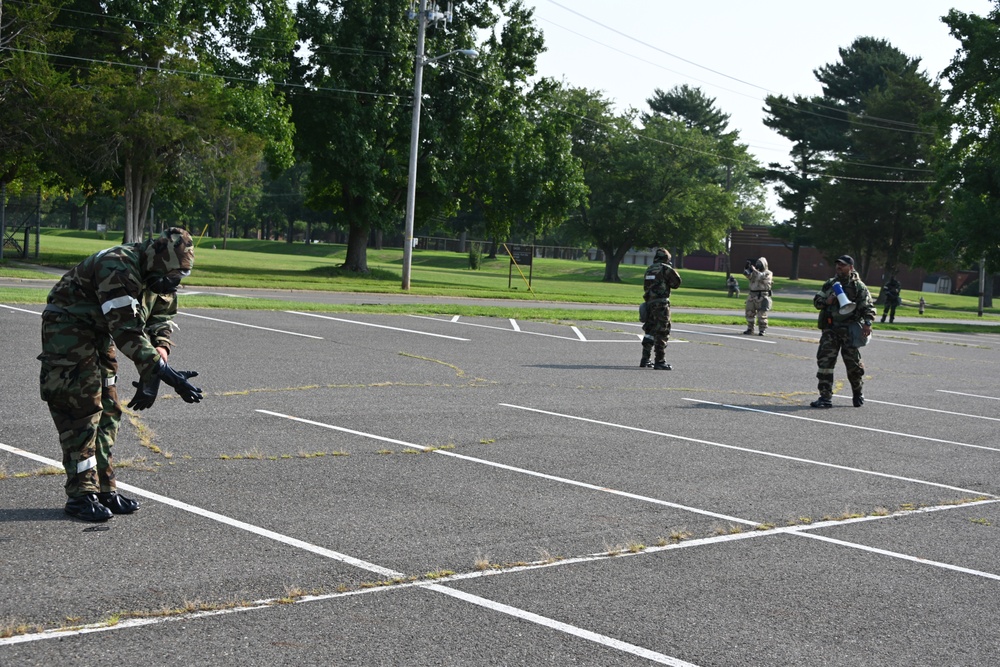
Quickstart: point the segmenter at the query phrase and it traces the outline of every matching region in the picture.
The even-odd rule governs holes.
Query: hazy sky
[[[674,0],[525,0],[525,5],[535,8],[536,23],[544,33],[548,50],[538,58],[539,74],[565,80],[570,85],[602,90],[622,109],[631,106],[648,111],[646,101],[657,87],[665,91],[682,84],[699,87],[723,111],[730,114],[730,129],[739,129],[741,139],[762,162],[788,163],[789,143],[762,124],[764,98],[767,94],[814,95],[822,92],[812,70],[839,60],[839,50],[862,36],[884,39],[910,57],[920,57],[922,69],[935,79],[950,62],[959,46],[940,19],[951,9],[984,16],[994,7],[990,0]],[[774,211],[779,219],[787,217],[783,211]]]

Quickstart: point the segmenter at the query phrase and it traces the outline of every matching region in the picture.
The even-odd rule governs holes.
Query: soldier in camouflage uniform
[[[853,406],[860,407],[864,404],[863,385],[864,367],[859,349],[852,341],[850,326],[854,323],[861,324],[862,335],[866,338],[871,335],[871,324],[877,314],[868,289],[854,269],[854,262],[852,256],[844,255],[836,259],[836,276],[827,281],[813,298],[814,306],[820,311],[819,324],[822,333],[817,354],[819,398],[809,404],[814,408],[832,408],[834,368],[839,353],[843,359],[853,394]],[[841,308],[833,287],[838,283],[855,307],[849,314],[840,314]]]
[[[885,324],[887,315],[889,316],[889,322],[893,324],[897,308],[901,303],[901,283],[897,280],[895,276],[891,276],[889,281],[883,286],[882,291],[885,297],[883,310],[881,318],[881,322]]]
[[[665,363],[665,351],[671,328],[669,302],[670,291],[680,286],[681,282],[680,276],[670,263],[671,255],[665,248],[657,248],[654,254],[654,262],[646,271],[644,281],[644,299],[647,310],[646,318],[643,325],[642,353],[640,367],[649,367],[651,352],[655,353],[652,368],[659,370],[672,370],[671,365]]]
[[[175,293],[181,279],[189,274],[193,263],[193,243],[187,231],[173,227],[157,239],[113,247],[90,256],[62,277],[49,293],[43,315],[40,390],[58,430],[66,475],[67,514],[86,521],[107,521],[114,514],[129,514],[139,509],[137,500],[118,495],[110,450],[116,438],[122,412],[117,395],[117,350],[133,361],[140,375],[136,395],[127,407],[141,410],[152,406],[161,380],[174,388],[187,403],[201,401],[202,391],[187,381],[198,374],[191,371],[175,371],[166,363],[171,347],[171,321],[177,310]]]
[[[773,274],[768,268],[766,257],[760,257],[755,261],[747,260],[744,270],[749,282],[747,298],[745,304],[745,317],[747,324],[747,328],[744,332],[745,335],[753,335],[755,318],[758,326],[758,336],[764,336],[768,325],[768,312],[772,306],[772,296]]]

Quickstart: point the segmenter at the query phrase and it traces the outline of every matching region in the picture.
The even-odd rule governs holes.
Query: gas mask
[[[155,293],[163,295],[172,294],[176,292],[182,279],[190,275],[190,271],[178,270],[173,270],[164,275],[151,277],[147,282],[147,288]]]

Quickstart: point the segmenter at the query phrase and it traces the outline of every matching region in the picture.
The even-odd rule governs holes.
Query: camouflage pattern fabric
[[[176,296],[155,294],[146,287],[148,280],[164,271],[187,271],[193,263],[193,245],[187,232],[174,227],[157,240],[113,247],[92,255],[68,272],[50,291],[42,317],[40,395],[47,404],[59,434],[67,480],[66,489],[68,497],[115,490],[115,480],[111,452],[119,427],[122,411],[117,394],[117,348],[133,362],[144,381],[157,372],[161,357],[156,347],[171,350],[171,321],[177,310]]]
[[[817,361],[818,369],[817,374],[819,394],[827,399],[833,396],[834,370],[838,354],[843,358],[848,380],[855,394],[862,392],[865,368],[861,358],[860,348],[852,347],[850,341],[850,334],[848,328],[836,328],[823,331],[817,352]]]
[[[868,289],[855,270],[844,280],[834,278],[827,280],[812,301],[819,312],[819,328],[823,331],[817,353],[817,375],[819,392],[822,397],[831,398],[833,391],[834,368],[839,353],[844,362],[848,379],[854,393],[862,393],[864,370],[860,350],[851,344],[849,326],[852,322],[871,323],[877,315]],[[847,297],[857,307],[850,313],[841,315],[839,303],[835,299],[831,305],[826,302],[833,293],[833,285],[839,281]]]
[[[643,325],[644,336],[642,340],[643,357],[648,358],[652,350],[654,354],[654,362],[661,362],[665,361],[665,352],[671,328],[669,302],[670,291],[681,285],[681,277],[669,263],[656,262],[648,267],[644,279],[644,299],[648,309],[646,321]]]

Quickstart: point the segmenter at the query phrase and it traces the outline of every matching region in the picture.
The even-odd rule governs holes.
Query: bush
[[[470,269],[479,270],[481,267],[483,253],[481,244],[473,242],[470,246],[468,254],[469,265]]]

